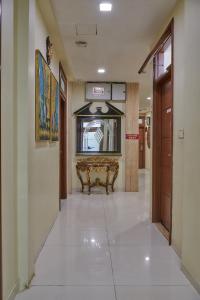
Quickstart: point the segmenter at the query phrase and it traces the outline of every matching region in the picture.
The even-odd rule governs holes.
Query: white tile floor
[[[108,196],[102,193],[87,195],[77,193],[71,196],[65,203],[40,255],[36,265],[36,276],[33,280],[31,288],[17,296],[16,300],[94,300],[134,300],[200,300],[200,296],[194,290],[180,270],[179,260],[173,250],[168,246],[167,242],[154,225],[149,222],[149,177],[147,171],[140,171],[140,193],[115,193]]]

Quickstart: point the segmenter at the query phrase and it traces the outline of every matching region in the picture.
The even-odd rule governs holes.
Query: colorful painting
[[[59,137],[59,85],[52,73],[51,76],[51,126],[50,124],[51,130],[51,141],[58,141]]]
[[[50,140],[50,120],[51,114],[50,109],[51,109],[50,105],[51,87],[50,89],[51,79],[51,72],[42,55],[39,50],[36,50],[36,56],[35,54],[36,64],[36,75],[35,79],[36,83],[36,141],[46,141]]]

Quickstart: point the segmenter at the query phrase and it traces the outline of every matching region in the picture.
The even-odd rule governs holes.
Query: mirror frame
[[[95,155],[118,155],[118,156],[122,155],[121,152],[121,118],[114,116],[116,117],[112,117],[104,116],[105,117],[97,116],[79,116],[81,117],[77,117],[77,125],[76,130],[77,128],[76,145],[76,155],[88,155],[86,156]],[[116,120],[117,122],[117,150],[115,151],[81,151],[82,146],[81,139],[82,141],[81,134],[81,125],[83,122],[84,121],[90,122],[96,120],[106,120],[104,119],[109,119]]]
[[[121,132],[121,118],[124,114],[124,113],[108,102],[104,102],[108,108],[109,109],[105,112],[102,111],[102,107],[96,107],[96,110],[93,114],[90,110],[90,105],[91,107],[92,103],[90,103],[84,106],[75,112],[74,114],[76,117],[76,155],[78,156],[82,155],[89,156],[95,155],[96,156],[121,156],[121,137],[122,139]],[[113,119],[117,121],[117,150],[115,151],[81,151],[81,125],[84,119],[85,120],[90,121],[99,120],[103,120],[105,119]]]

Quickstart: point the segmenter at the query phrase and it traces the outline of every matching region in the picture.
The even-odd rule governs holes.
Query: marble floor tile
[[[83,287],[77,286],[64,286],[60,287],[52,286],[44,287],[39,286],[41,287],[33,287],[30,289],[24,292],[19,294],[16,298],[16,300],[113,300],[117,299],[115,298],[114,287],[100,286],[102,287],[96,286]]]
[[[109,249],[101,247],[95,247],[53,246],[45,246],[42,251],[36,264],[36,275],[32,282],[32,285],[113,285],[113,281]]]
[[[166,240],[150,220],[150,184],[148,171],[140,170],[139,181],[140,192],[136,193],[117,192],[106,195],[104,191],[98,192],[94,190],[91,196],[77,192],[69,196],[67,200],[62,200],[62,208],[41,252],[35,266],[35,276],[32,281],[31,288],[19,294],[16,299],[17,300],[117,300],[200,300],[199,296],[181,271],[179,259]]]
[[[116,288],[117,300],[134,300],[132,299],[141,300],[200,300],[200,295],[197,294],[197,293],[192,287],[188,286],[156,286],[146,287],[142,286],[138,287],[124,286],[117,286]]]

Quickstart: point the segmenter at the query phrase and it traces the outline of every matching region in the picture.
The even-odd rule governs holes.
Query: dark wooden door
[[[160,84],[161,118],[161,144],[160,167],[160,214],[161,222],[168,231],[170,231],[171,221],[172,184],[172,86],[171,79],[169,78]]]
[[[141,169],[145,168],[145,128],[144,126],[140,126],[139,129],[139,169]]]
[[[67,196],[67,172],[66,174],[67,167],[66,156],[67,158],[66,145],[66,102],[64,98],[60,94],[60,199],[65,199]]]

